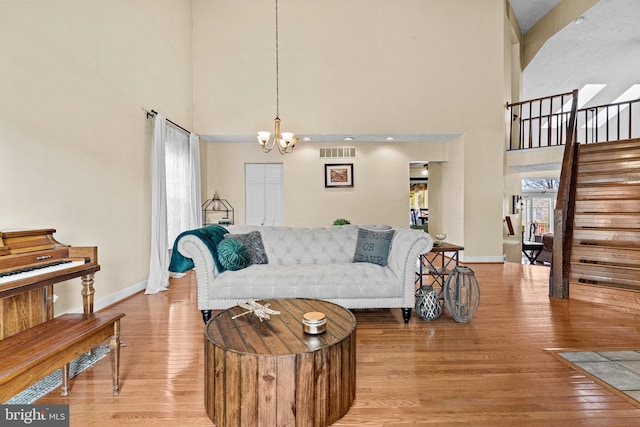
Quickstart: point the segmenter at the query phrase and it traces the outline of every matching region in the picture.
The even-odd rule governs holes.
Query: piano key
[[[31,269],[27,269],[17,270],[20,271],[16,274],[12,274],[0,276],[0,284],[7,283],[31,277],[36,277],[40,275],[46,274],[57,271],[68,269],[85,264],[85,260],[79,260],[75,261],[71,261],[62,263],[56,263],[40,268]]]

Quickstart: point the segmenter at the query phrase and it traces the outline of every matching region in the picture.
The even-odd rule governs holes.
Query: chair
[[[416,209],[411,208],[410,211],[410,221],[411,225],[418,225],[418,211],[414,210]]]
[[[421,224],[428,224],[428,208],[420,208],[420,210],[418,218],[421,222]]]
[[[542,237],[542,241],[543,247],[537,259],[537,263],[547,263],[551,265],[553,256],[553,245],[554,233],[545,233]]]
[[[531,264],[535,264],[543,248],[543,243],[539,242],[527,241],[524,240],[524,231],[522,234],[522,252],[527,258]]]

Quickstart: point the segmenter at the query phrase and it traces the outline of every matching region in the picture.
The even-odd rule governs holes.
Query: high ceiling
[[[639,0],[600,0],[597,4],[583,14],[583,19],[572,22],[548,40],[527,66],[523,74],[522,99],[526,100],[570,91],[581,88],[586,84],[607,84],[586,106],[607,104],[615,101],[617,97],[634,84],[640,84],[640,4]],[[560,1],[560,0],[509,0],[524,34]]]

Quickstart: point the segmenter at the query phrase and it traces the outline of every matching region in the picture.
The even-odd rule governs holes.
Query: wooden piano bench
[[[104,342],[109,340],[110,355],[112,367],[112,394],[117,395],[119,391],[120,320],[125,313],[114,313],[99,312],[91,314],[65,314],[25,330],[0,341],[0,402],[4,402],[56,370],[62,368],[62,397],[69,394],[69,362]]]

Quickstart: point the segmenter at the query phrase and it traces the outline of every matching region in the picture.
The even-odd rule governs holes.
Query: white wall
[[[154,108],[171,119],[202,134],[247,134],[272,126],[275,110],[273,3],[255,0],[236,2],[220,0],[58,0],[46,2],[20,1],[0,2],[0,195],[0,229],[54,227],[61,243],[98,246],[102,270],[96,276],[96,298],[100,300],[146,280],[149,254],[150,127],[140,107]],[[238,207],[238,217],[243,218],[244,162],[284,162],[285,175],[285,222],[294,225],[330,224],[337,217],[346,217],[355,222],[382,222],[406,225],[410,160],[441,162],[442,188],[438,209],[430,202],[430,212],[440,211],[440,221],[454,243],[464,244],[468,259],[490,259],[502,254],[504,80],[505,0],[363,0],[341,1],[281,0],[280,65],[282,128],[308,133],[434,133],[462,135],[446,143],[356,144],[355,189],[324,189],[323,162],[316,154],[320,144],[300,143],[292,155],[262,154],[256,143],[203,145],[204,194],[211,196],[216,189]],[[79,283],[58,285],[58,312],[80,306]],[[338,141],[324,146],[344,146]]]
[[[140,107],[154,108],[179,123],[190,126],[192,119],[191,7],[189,1],[164,0],[110,1],[58,0],[0,2],[0,179],[0,230],[19,228],[57,228],[55,236],[60,242],[78,246],[97,246],[102,270],[96,274],[96,301],[145,280],[148,272],[150,200],[150,124]],[[79,278],[72,282],[55,286],[60,298],[56,305],[57,313],[81,306]]]
[[[505,0],[395,0],[367,0],[339,1],[280,0],[280,114],[284,129],[310,134],[417,133],[454,134],[464,135],[447,143],[447,158],[430,158],[431,143],[360,145],[362,156],[355,160],[355,189],[328,192],[322,185],[322,169],[315,153],[302,141],[292,155],[285,156],[285,224],[325,224],[338,216],[370,222],[379,221],[406,224],[408,189],[408,164],[409,160],[449,161],[443,165],[443,186],[454,191],[442,193],[442,219],[453,242],[465,245],[465,257],[470,260],[502,260],[503,197],[505,72],[512,68],[505,65]],[[270,129],[275,112],[274,29],[273,4],[255,0],[240,3],[217,0],[194,0],[194,34],[195,70],[194,117],[197,133],[214,135],[235,134],[252,135],[260,129]],[[209,193],[215,189],[241,197],[237,183],[242,181],[242,162],[274,158],[261,153],[256,142],[240,149],[221,144],[209,145]]]
[[[347,218],[353,223],[382,223],[407,227],[409,220],[409,163],[411,158],[430,157],[440,161],[446,157],[446,147],[445,143],[413,144],[390,144],[349,143],[356,148],[356,159],[319,159],[319,147],[341,146],[345,144],[298,144],[293,153],[283,156],[274,152],[263,154],[257,143],[223,143],[209,144],[209,164],[208,187],[211,194],[217,190],[221,197],[228,199],[235,209],[236,218],[239,223],[244,223],[244,163],[283,163],[284,175],[284,224],[292,226],[330,225],[336,218]],[[324,188],[324,163],[354,163],[354,188]]]

